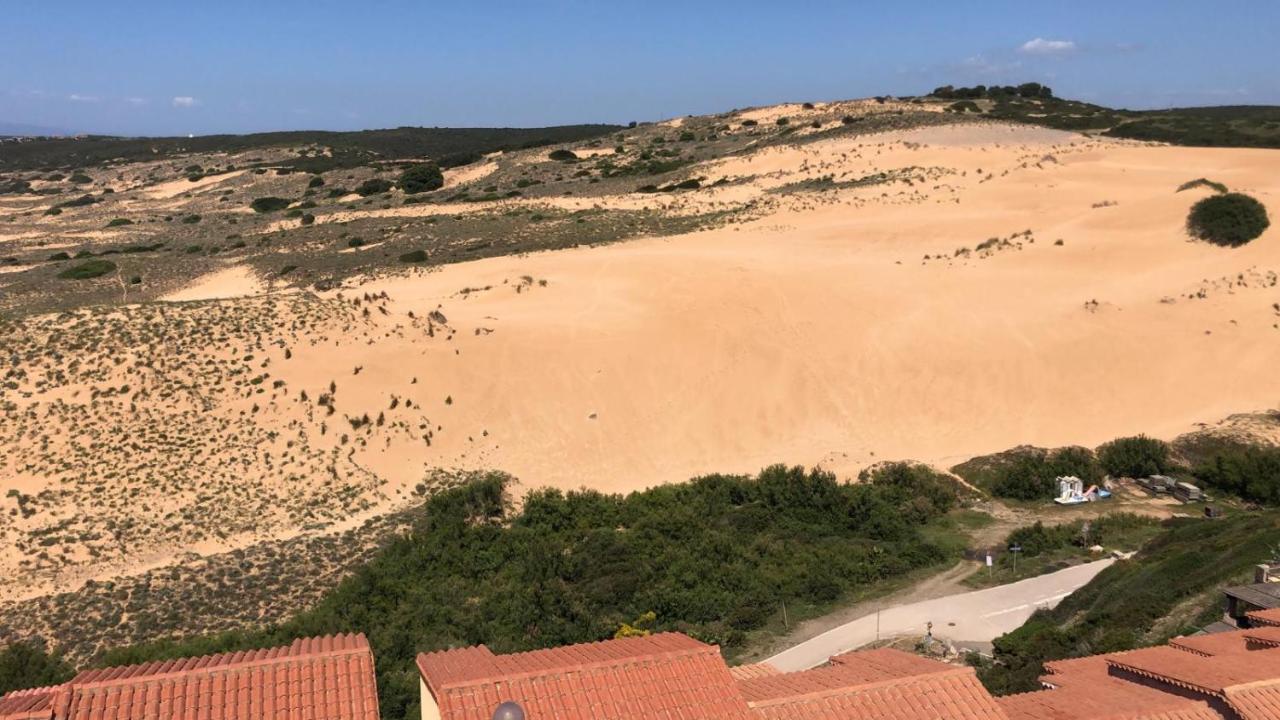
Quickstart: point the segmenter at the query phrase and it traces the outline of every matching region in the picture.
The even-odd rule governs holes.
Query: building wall
[[[426,685],[424,680],[420,678],[421,710],[421,720],[441,720],[441,715],[439,707],[434,697]]]

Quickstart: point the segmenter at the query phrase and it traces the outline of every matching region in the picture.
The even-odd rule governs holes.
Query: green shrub
[[[561,148],[551,151],[548,155],[549,159],[562,162],[571,162],[578,159],[577,155],[570,150]]]
[[[347,242],[347,246],[350,248],[356,248],[364,246],[366,243],[366,241],[359,237],[352,237]]]
[[[115,270],[117,266],[108,260],[95,259],[80,263],[58,273],[58,278],[79,280],[96,278]]]
[[[1174,470],[1174,464],[1170,458],[1169,445],[1163,441],[1143,435],[1115,439],[1099,447],[1098,455],[1101,466],[1112,477],[1142,478],[1157,474],[1165,474]]]
[[[64,251],[60,251],[51,255],[48,260],[53,262],[67,260],[71,259],[71,257],[68,253]]]
[[[1057,478],[1064,476],[1078,476],[1086,485],[1095,484],[1101,479],[1102,473],[1096,458],[1089,449],[1078,447],[1067,447],[1051,451],[1031,449],[1017,453],[1011,461],[998,469],[991,489],[992,495],[1025,500],[1041,500],[1055,497],[1058,491]]]
[[[1224,184],[1201,177],[1194,180],[1183,183],[1177,188],[1176,192],[1180,192],[1199,187],[1207,187],[1212,189],[1219,193],[1228,193],[1228,187]]]
[[[0,652],[0,696],[16,690],[59,684],[68,680],[74,675],[74,670],[56,654],[50,654],[45,650],[43,641],[35,640],[7,645]]]
[[[785,126],[789,124],[788,118],[784,117],[780,117],[774,122],[778,126]]]
[[[399,256],[400,262],[407,263],[418,263],[425,262],[428,258],[426,251],[420,249],[405,253]]]
[[[394,186],[390,181],[379,178],[372,178],[365,181],[355,188],[355,192],[362,197],[366,197],[387,192]]]
[[[1265,207],[1253,197],[1239,193],[1227,193],[1203,198],[1193,206],[1187,220],[1187,230],[1192,236],[1221,246],[1238,247],[1260,236],[1270,224]]]
[[[1199,465],[1193,470],[1193,474],[1200,483],[1207,487],[1215,488],[1249,501],[1273,506],[1280,505],[1280,448],[1247,446],[1227,448],[1217,453],[1209,460]]]
[[[184,224],[196,224],[200,222],[202,218],[199,214],[193,214],[185,217],[180,221]]]
[[[92,178],[84,173],[76,173],[70,176],[69,181],[74,184],[86,184],[92,182]]]
[[[304,213],[301,217],[301,224],[305,226],[312,225],[315,221],[315,216],[310,213]]]
[[[741,125],[744,127],[754,127],[758,125],[758,121],[751,119],[747,119],[742,121]]]
[[[134,224],[133,221],[127,218],[115,218],[107,223],[107,227],[114,227],[125,226]]]
[[[317,175],[312,177],[309,181],[307,187],[310,188],[316,188],[321,187],[325,185],[325,181],[322,176]]]
[[[414,194],[436,190],[444,186],[444,179],[441,169],[434,163],[427,162],[417,164],[408,168],[401,173],[398,182],[400,189],[407,194]]]
[[[255,199],[250,203],[250,207],[257,213],[270,213],[285,209],[291,204],[289,200],[282,198],[269,196]]]
[[[980,108],[973,101],[967,100],[964,100],[953,103],[947,109],[953,112],[962,113],[968,112],[977,113],[981,112]]]

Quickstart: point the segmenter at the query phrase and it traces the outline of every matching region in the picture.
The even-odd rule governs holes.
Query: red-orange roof
[[[760,663],[730,667],[730,674],[736,680],[744,680],[754,678],[778,675],[782,672],[769,663],[762,662]]]
[[[741,680],[738,685],[748,703],[757,703],[779,698],[785,698],[830,691],[842,691],[887,680],[953,671],[953,666],[894,649],[885,648],[851,653],[830,658],[833,664],[804,671]]]
[[[1231,708],[1237,712],[1243,720],[1274,720],[1280,717],[1280,684],[1271,683],[1267,684],[1228,689],[1225,694],[1227,701]]]
[[[1137,650],[1109,660],[1112,667],[1194,691],[1219,695],[1226,689],[1234,686],[1280,679],[1280,648],[1206,657],[1167,646],[1159,646]]]
[[[1006,720],[1006,715],[978,681],[972,668],[952,666],[944,671],[909,677],[898,677],[846,688],[831,688],[789,696],[778,696],[750,703],[753,713],[763,720],[940,720]]]
[[[520,704],[529,718],[629,718],[678,718],[693,720],[721,718],[746,720],[751,716],[718,649],[680,634],[666,633],[645,637],[635,637],[521,653],[496,655],[483,646],[418,655],[417,664],[422,678],[435,699],[444,720],[489,720],[498,704],[509,700]]]
[[[1168,642],[1170,646],[1193,653],[1208,656],[1243,653],[1249,651],[1247,637],[1248,630],[1233,631],[1190,636],[1175,637]]]
[[[54,695],[61,686],[45,687],[14,691],[0,697],[0,720],[30,720],[38,718],[48,718]]]
[[[1251,648],[1256,649],[1262,647],[1280,647],[1280,626],[1260,626],[1243,631]]]
[[[1280,626],[1280,608],[1274,608],[1249,612],[1245,615],[1250,621],[1256,625],[1263,625]]]
[[[85,671],[52,691],[43,714],[35,716],[48,720],[191,720],[209,718],[224,720],[259,720],[305,718],[309,720],[378,720],[378,706],[372,653],[364,635],[337,635],[297,640],[290,646]],[[7,703],[19,693],[11,693],[0,700],[0,707]]]
[[[1149,718],[1160,716],[1181,717],[1178,713],[1193,713],[1187,717],[1198,717],[1206,711],[1211,718],[1221,718],[1203,701],[1197,701],[1107,676],[1095,676],[1088,681],[1057,689],[1043,690],[996,698],[996,702],[1006,713],[1010,720],[1096,720],[1102,718],[1136,717]]]

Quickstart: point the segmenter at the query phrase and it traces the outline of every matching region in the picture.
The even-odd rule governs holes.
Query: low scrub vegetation
[[[527,496],[521,511],[512,510],[505,476],[492,476],[434,495],[413,531],[395,540],[309,611],[276,628],[110,652],[103,663],[120,663],[286,643],[294,637],[342,631],[367,632],[377,655],[378,685],[384,718],[401,718],[417,712],[418,688],[412,657],[419,651],[484,643],[500,653],[609,638],[636,618],[653,612],[653,630],[679,630],[731,650],[782,610],[784,601],[792,612],[806,603],[829,604],[856,589],[949,559],[945,551],[921,538],[920,526],[955,499],[940,478],[907,466],[879,471],[869,483],[849,485],[824,472],[776,466],[753,477],[716,475],[621,496],[589,491],[540,490]],[[918,503],[922,490],[931,500]]]
[[[116,265],[110,261],[98,259],[93,259],[73,266],[58,273],[58,277],[62,279],[80,280],[96,278],[116,270]]]
[[[1220,246],[1237,247],[1245,244],[1261,235],[1270,225],[1265,206],[1254,198],[1240,193],[1225,193],[1202,199],[1193,206],[1187,220],[1187,232],[1194,237]]]
[[[403,171],[398,180],[398,185],[403,192],[411,195],[435,190],[444,186],[444,177],[439,167],[434,163],[427,162],[414,165]]]
[[[269,196],[255,199],[250,203],[250,207],[257,213],[267,213],[279,211],[288,207],[292,203],[288,200],[283,198]]]
[[[1162,642],[1173,636],[1193,632],[1221,615],[1221,586],[1248,580],[1253,564],[1269,559],[1280,536],[1280,516],[1274,513],[1236,515],[1222,519],[1174,519],[1132,559],[1109,566],[1087,585],[1068,596],[1053,610],[1036,612],[1022,627],[995,640],[994,662],[979,662],[979,678],[996,695],[1038,690],[1045,661],[1125,650]]]

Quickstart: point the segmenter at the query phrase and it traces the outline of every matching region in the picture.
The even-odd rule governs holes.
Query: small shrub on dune
[[[115,270],[117,266],[109,261],[98,259],[88,261],[78,264],[59,273],[58,277],[62,279],[72,279],[76,280],[97,278]]]
[[[250,206],[255,212],[262,213],[267,213],[274,212],[285,209],[290,204],[289,200],[277,197],[269,196],[255,199],[251,202]]]
[[[114,227],[125,226],[135,224],[130,219],[124,218],[115,218],[107,223],[107,227]]]
[[[401,190],[407,194],[414,194],[432,191],[444,186],[444,177],[439,167],[434,163],[421,163],[406,169],[400,176],[398,183]]]
[[[362,197],[367,197],[389,191],[392,187],[392,183],[384,179],[374,178],[365,181],[355,188],[355,192]]]
[[[566,149],[557,149],[552,151],[548,155],[549,159],[562,162],[570,162],[578,159],[577,155],[571,151]]]
[[[321,187],[325,185],[325,181],[322,177],[317,175],[311,178],[308,183],[307,188],[316,188]]]
[[[419,263],[427,261],[427,253],[423,250],[419,249],[405,253],[399,256],[399,261],[406,263]]]
[[[1261,235],[1270,225],[1265,206],[1254,198],[1240,193],[1225,193],[1204,198],[1193,205],[1187,220],[1187,231],[1194,237],[1220,246],[1237,247],[1245,244]]]

